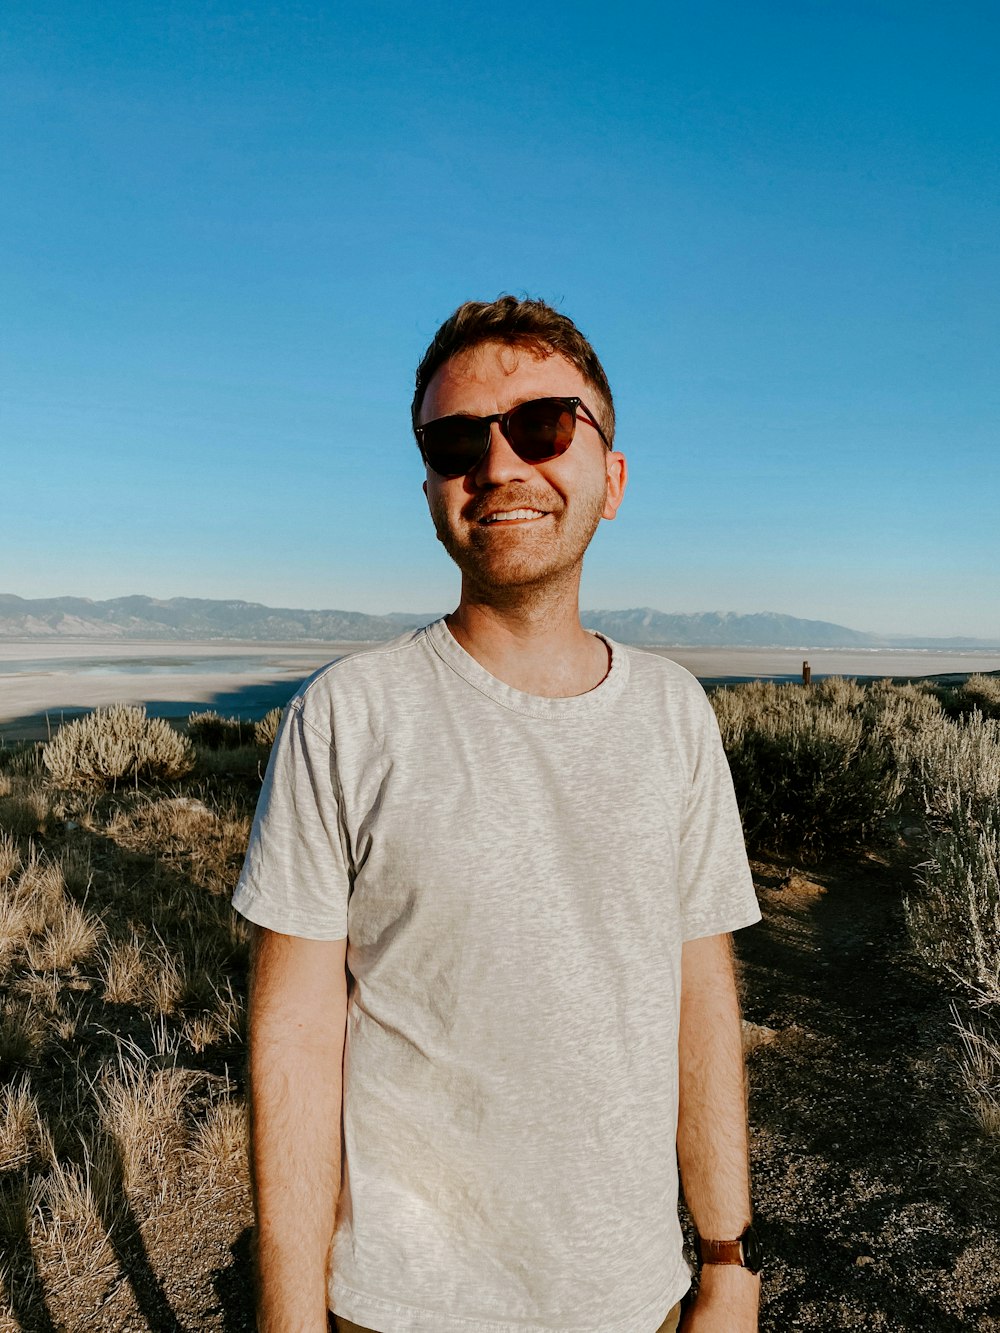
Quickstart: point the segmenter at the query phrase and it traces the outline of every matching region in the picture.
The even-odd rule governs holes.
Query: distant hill
[[[801,619],[773,612],[764,612],[746,615],[729,612],[706,612],[686,614],[669,614],[646,608],[632,610],[587,612],[582,615],[584,626],[606,633],[609,637],[634,644],[670,646],[725,646],[874,648],[885,646],[886,641],[874,635],[827,622]]]
[[[245,640],[255,642],[351,642],[382,641],[435,619],[438,613],[393,613],[377,616],[352,611],[275,608],[248,601],[177,598],[162,600],[137,595],[101,601],[70,597],[31,600],[0,593],[0,639],[141,641]],[[823,621],[807,620],[772,612],[745,615],[729,612],[670,614],[647,608],[616,611],[600,610],[583,613],[583,624],[621,641],[640,645],[823,648],[933,648],[944,650],[1000,648],[1000,635],[996,640],[883,637]]]
[[[373,616],[350,611],[274,608],[247,601],[180,598],[160,600],[138,595],[99,601],[84,598],[66,597],[31,600],[0,593],[0,638],[185,641],[190,640],[246,640],[266,642],[294,641],[355,642],[386,640],[435,618],[435,614]]]

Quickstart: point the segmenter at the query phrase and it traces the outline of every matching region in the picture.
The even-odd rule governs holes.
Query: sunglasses
[[[440,418],[415,428],[415,433],[425,464],[444,479],[462,476],[478,466],[489,450],[492,423],[498,423],[500,432],[520,459],[533,464],[549,460],[566,452],[573,441],[578,413],[595,428],[608,449],[611,445],[593,414],[578,397],[549,397],[522,402],[507,412],[483,417],[453,415]]]

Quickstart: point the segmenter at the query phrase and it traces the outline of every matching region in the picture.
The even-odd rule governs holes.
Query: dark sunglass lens
[[[479,419],[451,416],[429,423],[423,428],[422,441],[425,459],[431,468],[440,475],[447,477],[464,475],[478,462],[483,453],[488,436],[488,424]]]
[[[540,461],[557,456],[568,449],[573,439],[575,426],[575,411],[573,406],[557,399],[544,399],[521,404],[510,413],[508,424],[512,446],[521,457],[528,461]]]

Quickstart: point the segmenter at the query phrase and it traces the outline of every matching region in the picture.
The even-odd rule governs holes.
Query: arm
[[[256,1218],[256,1263],[258,1290],[258,1329],[263,1333],[327,1333],[327,1272],[341,1178],[342,1067],[347,1015],[346,940],[317,941],[293,937],[254,927],[249,1016],[251,1128],[251,1167]]]
[[[735,985],[730,936],[724,934],[686,941],[682,952],[679,1079],[678,1155],[685,1199],[699,1234],[710,1239],[736,1239],[751,1219],[746,1093],[739,1004]],[[686,1333],[756,1333],[760,1279],[739,1266],[711,1265],[703,1267],[698,1295],[682,1325]]]

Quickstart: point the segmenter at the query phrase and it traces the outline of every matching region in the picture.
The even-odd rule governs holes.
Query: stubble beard
[[[505,533],[478,524],[479,511],[497,507],[497,498],[486,497],[478,506],[472,506],[461,533],[454,532],[441,496],[435,497],[430,507],[437,536],[463,575],[463,588],[494,605],[543,602],[552,594],[570,585],[578,586],[583,557],[601,519],[606,499],[607,484],[589,497],[577,499],[568,517],[565,506],[554,507],[552,498],[533,497],[528,493],[506,492],[501,500],[504,509],[537,508],[553,516],[539,521],[544,530],[534,533],[528,524]]]

